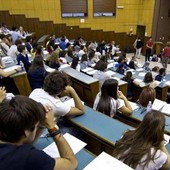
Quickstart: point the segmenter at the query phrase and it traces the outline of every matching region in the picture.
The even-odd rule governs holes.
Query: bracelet
[[[55,137],[56,135],[61,134],[61,131],[55,127],[53,128],[48,130],[49,133],[51,137]]]

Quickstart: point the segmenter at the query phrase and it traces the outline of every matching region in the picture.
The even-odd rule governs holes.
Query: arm
[[[69,96],[73,98],[75,105],[75,107],[71,107],[70,111],[67,113],[67,116],[74,116],[83,114],[84,110],[84,107],[79,97],[75,91],[71,86],[68,86],[66,87],[64,92],[66,92]]]
[[[0,87],[0,103],[4,100],[6,96],[6,92],[5,87]]]
[[[7,77],[21,70],[21,67],[19,65],[16,69],[6,72],[2,70],[4,69],[0,69],[0,75],[4,77]]]
[[[61,133],[58,134],[53,137],[53,138],[56,144],[59,151],[61,157],[59,158],[55,158],[55,163],[54,170],[62,169],[63,170],[71,170],[76,169],[77,165],[77,161],[72,150],[67,142]],[[55,127],[58,129],[56,130],[60,129],[56,125],[54,121],[54,114],[50,107],[46,106],[46,110],[47,112],[45,121],[45,125],[46,127],[49,131]]]
[[[121,113],[127,116],[129,116],[132,114],[132,110],[133,111],[131,106],[129,102],[126,97],[125,97],[121,91],[118,91],[118,98],[123,99],[123,100],[125,104],[125,106],[123,106],[120,108],[119,109],[120,112],[123,112]]]
[[[160,148],[167,156],[167,160],[163,166],[162,168],[165,169],[169,169],[170,167],[170,156],[164,144],[164,142],[162,142]]]

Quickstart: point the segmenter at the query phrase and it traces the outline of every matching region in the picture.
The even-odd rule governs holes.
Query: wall
[[[146,25],[146,31],[148,36],[152,35],[151,34],[152,21],[154,8],[154,2],[156,1],[150,0],[117,0],[117,6],[124,6],[124,9],[117,9],[116,16],[117,17],[113,17],[105,18],[107,17],[94,18],[93,15],[93,2],[92,0],[88,0],[88,17],[86,18],[84,23],[80,23],[80,18],[73,18],[75,19],[69,18],[65,19],[61,18],[60,9],[60,0],[31,0],[27,1],[19,0],[0,0],[0,10],[9,10],[10,14],[25,14],[27,18],[39,18],[41,22],[42,21],[52,21],[55,23],[53,24],[60,23],[66,23],[68,27],[69,26],[79,26],[82,28],[90,28],[93,30],[97,30],[97,29],[105,31],[114,31],[117,33],[125,32],[129,32],[129,28],[131,27],[133,28],[133,32],[135,35],[136,31],[136,25]]]

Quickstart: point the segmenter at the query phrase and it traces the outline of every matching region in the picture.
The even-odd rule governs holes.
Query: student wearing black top
[[[159,73],[155,78],[155,80],[160,81],[161,81],[166,74],[166,69],[165,68],[161,68],[159,71]]]

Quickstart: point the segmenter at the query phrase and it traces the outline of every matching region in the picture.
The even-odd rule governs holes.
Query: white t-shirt
[[[111,98],[110,104],[111,102],[111,108],[110,117],[114,117],[114,116],[118,110],[119,109],[123,106],[124,106],[124,104],[123,100],[118,100],[120,99],[115,100],[114,98]],[[102,92],[99,92],[96,97],[94,102],[93,109],[96,110],[98,104],[100,99],[101,93]]]
[[[142,164],[138,164],[136,168],[134,169],[137,170],[157,170],[161,168],[165,163],[167,160],[167,156],[163,151],[159,150],[158,149],[155,155],[154,160],[154,162],[152,159],[146,167],[143,167],[144,163]],[[146,159],[146,155],[144,156],[143,156],[140,162],[142,162]],[[151,154],[155,153],[154,152],[154,148],[151,149]]]
[[[112,77],[108,74],[106,72],[97,70],[93,75],[93,77],[99,80],[99,84],[100,88],[101,88],[105,80],[109,79],[110,78]]]
[[[59,118],[60,117],[65,115],[70,111],[71,107],[63,102],[58,98],[54,98],[54,97],[50,95],[43,89],[38,88],[38,89],[33,90],[29,97],[34,100],[43,104],[49,104],[53,109],[55,117]]]

